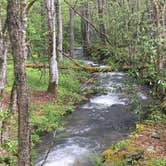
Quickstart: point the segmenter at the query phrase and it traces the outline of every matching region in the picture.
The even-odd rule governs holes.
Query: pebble
[[[151,152],[154,151],[154,147],[153,146],[149,146],[148,148],[147,146],[147,151]]]

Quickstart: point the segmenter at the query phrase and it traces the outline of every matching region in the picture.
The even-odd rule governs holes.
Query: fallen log
[[[67,69],[71,70],[69,69],[75,70],[79,70],[89,72],[112,72],[113,71],[112,67],[104,67],[106,68],[98,67],[87,66],[89,65],[85,66],[81,66],[83,67],[76,66],[64,67],[60,67],[60,69]]]
[[[41,68],[48,68],[50,66],[47,64],[26,64],[26,67],[29,68],[38,68],[36,69]]]
[[[120,71],[125,71],[130,69],[130,67],[128,66],[122,66],[121,68],[117,69],[112,68],[111,66],[103,67],[95,67],[87,65],[83,66],[68,66],[70,67],[59,66],[59,69],[72,70],[80,70],[88,72],[105,72]],[[26,67],[29,68],[36,68],[40,69],[43,68],[47,68],[50,66],[47,64],[27,64]]]

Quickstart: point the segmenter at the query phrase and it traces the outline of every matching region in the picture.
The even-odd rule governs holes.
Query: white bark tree
[[[57,51],[58,49],[57,53],[60,60],[64,59],[63,58],[62,50],[63,48],[63,33],[62,18],[62,1],[61,0],[57,0],[57,19],[58,29],[56,30],[58,30],[57,45]]]
[[[56,40],[55,23],[55,9],[54,0],[45,0],[46,9],[47,13],[46,16],[47,14],[48,31],[49,32],[48,37],[48,48],[49,66],[49,80],[48,91],[56,96],[57,96],[58,80],[58,69],[57,62],[56,45]]]
[[[2,19],[1,14],[1,10],[0,13],[0,96],[1,96],[5,87],[6,79],[6,60],[7,48],[6,43],[4,37],[4,35],[2,31],[3,27]]]
[[[0,112],[2,108],[2,104],[1,100],[3,95],[4,87],[5,89],[6,79],[6,58],[7,48],[3,32],[3,26],[1,12],[1,8],[0,11]],[[1,127],[0,136],[0,141],[2,145],[3,143],[4,135],[3,137],[4,131],[3,129],[4,125],[4,121],[0,121],[0,129]],[[1,0],[0,2],[1,4]]]

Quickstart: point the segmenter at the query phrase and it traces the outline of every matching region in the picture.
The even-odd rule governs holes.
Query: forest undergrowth
[[[64,116],[73,112],[75,107],[75,104],[88,99],[82,95],[81,86],[84,83],[89,79],[89,74],[83,71],[65,70],[60,70],[59,79],[58,99],[55,99],[54,96],[46,91],[47,87],[48,79],[48,69],[39,69],[27,68],[27,75],[29,87],[30,104],[30,113],[31,117],[30,119],[31,129],[31,133],[32,149],[34,149],[34,146],[39,143],[41,138],[43,135],[51,132],[57,128],[63,128],[62,119]],[[12,71],[13,65],[9,63],[8,68],[8,75],[7,86],[4,95],[2,103],[3,105],[3,109],[0,114],[0,120],[5,122],[1,129],[1,139],[3,136],[3,143],[0,148],[0,166],[5,164],[9,165],[13,165],[17,159],[17,125],[18,127],[17,120],[17,112],[10,112],[8,108],[10,104],[10,92],[12,87],[13,81],[13,76]],[[69,60],[65,60],[59,65],[69,66],[73,64]],[[35,150],[33,150],[33,157],[37,156],[36,155]]]

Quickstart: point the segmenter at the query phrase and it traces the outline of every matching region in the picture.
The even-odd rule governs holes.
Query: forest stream
[[[148,103],[149,98],[146,92],[142,86],[134,84],[132,78],[128,77],[126,73],[120,72],[109,72],[107,73],[99,73],[97,76],[97,81],[93,85],[89,85],[85,88],[92,88],[101,89],[101,92],[97,92],[97,94],[91,96],[88,102],[84,103],[81,103],[77,105],[74,112],[64,118],[65,126],[63,131],[59,130],[52,134],[49,134],[43,137],[42,141],[38,147],[37,146],[37,151],[40,151],[40,156],[36,159],[35,164],[37,166],[42,166],[40,165],[49,166],[93,166],[91,159],[93,155],[99,154],[113,143],[117,142],[117,141],[127,137],[134,127],[137,120],[137,116],[132,109],[132,100],[136,96],[140,99],[141,103]],[[85,61],[85,63],[91,65],[95,65],[90,61]],[[128,90],[134,88],[134,93]],[[48,154],[47,159],[45,156]],[[43,165],[44,159],[45,161]]]

